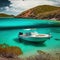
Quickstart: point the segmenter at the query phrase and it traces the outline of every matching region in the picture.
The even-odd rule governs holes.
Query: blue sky
[[[17,15],[26,10],[33,7],[40,5],[51,5],[60,6],[60,0],[23,0],[25,1],[21,0],[0,0],[0,13],[5,13],[13,15]]]

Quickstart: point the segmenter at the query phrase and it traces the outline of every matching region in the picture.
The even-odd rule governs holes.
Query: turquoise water
[[[53,24],[57,23],[57,22],[46,20],[40,20],[36,19],[38,20],[34,19],[25,19],[13,18],[0,18],[0,27],[9,27],[18,26],[16,27],[21,26],[29,26],[33,25],[46,24]],[[60,24],[59,22],[58,24]]]
[[[27,42],[23,41],[22,42],[18,40],[18,33],[21,32],[25,32],[23,33],[27,32],[27,30],[23,29],[19,28],[21,29],[7,29],[3,30],[5,29],[1,30],[0,28],[0,44],[1,44],[5,43],[11,46],[17,46],[21,48],[24,53],[27,52],[31,51],[35,50],[33,51],[40,50],[49,50],[47,49],[54,50],[58,50],[59,49],[60,51],[60,27],[52,27],[38,28],[37,27],[32,30],[29,30],[33,32],[36,31],[39,33],[51,33],[52,37],[52,38],[48,40],[43,44],[41,44],[37,43],[39,44]],[[31,25],[32,23],[32,25],[40,23],[47,23],[48,22],[49,24],[49,21],[45,20],[41,21],[43,20],[36,20],[32,19],[34,20],[30,19],[11,19],[13,18],[9,19],[5,18],[6,19],[0,19],[0,27],[13,26],[22,26],[23,24],[23,26],[27,25]],[[30,31],[28,31],[28,32],[29,32]]]

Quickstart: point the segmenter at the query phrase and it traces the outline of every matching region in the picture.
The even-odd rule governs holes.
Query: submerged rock
[[[0,56],[3,57],[9,58],[13,58],[17,57],[17,56],[22,54],[22,50],[18,47],[10,46],[3,44],[1,45],[0,46]]]
[[[6,47],[6,45],[4,44],[5,45],[0,45],[0,60],[58,60],[56,59],[60,60],[60,53],[56,53],[56,54],[55,58],[54,55],[52,55],[46,52],[39,50],[38,50],[36,54],[26,57],[17,57],[21,54],[22,54],[22,52],[20,48],[12,46],[8,46]],[[3,46],[4,46],[5,46],[4,48]],[[37,53],[38,53],[38,54],[37,55]],[[22,55],[22,56],[23,56],[24,55]]]
[[[37,54],[46,54],[46,52],[40,50],[36,51],[39,53]]]

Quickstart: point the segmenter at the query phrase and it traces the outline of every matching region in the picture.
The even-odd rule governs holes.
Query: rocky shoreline
[[[54,51],[50,52],[48,52],[40,50],[35,51],[37,52],[31,52],[34,54],[29,55],[30,53],[29,51],[27,55],[26,53],[24,57],[24,55],[20,48],[16,47],[13,47],[6,44],[0,44],[0,60],[60,60],[60,51],[58,52],[53,53],[55,54],[50,54]]]
[[[51,55],[51,54],[38,50],[40,51],[37,51],[37,54],[29,56],[30,57],[23,57],[19,56],[21,57],[16,56],[7,58],[8,57],[2,57],[4,56],[1,57],[0,55],[0,60],[60,60],[60,53],[55,53],[55,55]],[[23,56],[23,55],[22,54],[22,56]]]

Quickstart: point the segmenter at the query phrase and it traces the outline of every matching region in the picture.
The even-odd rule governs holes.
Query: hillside
[[[60,20],[60,7],[58,7],[47,5],[42,5],[35,7],[23,12],[15,17],[20,18],[30,18],[43,19],[49,19],[54,20],[52,19],[56,20]]]
[[[0,13],[0,18],[5,17],[15,17],[13,15],[3,14],[5,13]]]

